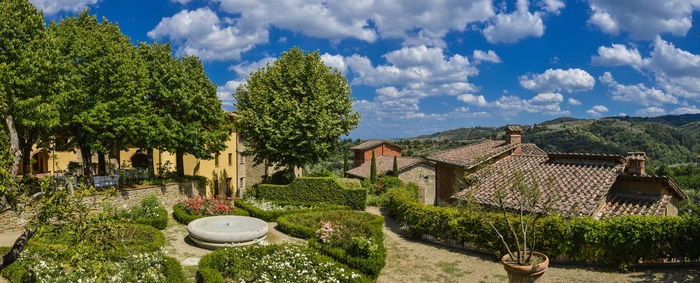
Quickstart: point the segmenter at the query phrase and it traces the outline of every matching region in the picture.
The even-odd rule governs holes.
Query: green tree
[[[394,177],[398,177],[399,176],[397,160],[397,156],[394,156],[393,161],[393,169],[392,174]]]
[[[121,33],[118,26],[109,22],[105,19],[101,22],[86,9],[77,16],[66,18],[49,26],[49,31],[58,41],[58,49],[65,82],[63,90],[60,94],[60,135],[72,137],[71,143],[80,149],[84,175],[89,183],[93,184],[93,173],[91,167],[93,153],[105,154],[115,149],[123,149],[145,126],[143,98],[146,91],[146,71],[136,49],[131,43],[129,38]]]
[[[178,176],[184,176],[184,154],[189,154],[201,159],[211,159],[226,148],[226,143],[230,138],[230,134],[233,126],[230,119],[230,115],[221,108],[221,101],[217,97],[216,87],[206,75],[201,61],[195,56],[186,56],[178,60],[178,72],[182,75],[177,79],[180,83],[164,99],[161,108],[166,118],[164,124],[169,130],[169,136],[161,145],[165,150],[176,153],[176,171]]]
[[[275,62],[257,70],[249,75],[245,83],[239,86],[234,94],[237,116],[236,125],[240,134],[245,137],[244,143],[247,148],[246,155],[254,155],[254,163],[259,164],[265,161],[281,166],[286,166],[290,170],[297,166],[302,167],[307,164],[326,159],[335,152],[340,136],[355,128],[359,121],[359,114],[352,110],[351,88],[344,76],[339,71],[324,64],[318,51],[310,53],[296,47],[281,54]]]
[[[348,153],[347,149],[346,148],[344,151],[344,157],[343,172],[342,176],[345,177],[347,177],[347,173],[345,173],[349,170]]]
[[[372,151],[372,155],[370,167],[370,182],[374,184],[375,183],[376,183],[378,178],[377,173],[376,160],[374,151]]]

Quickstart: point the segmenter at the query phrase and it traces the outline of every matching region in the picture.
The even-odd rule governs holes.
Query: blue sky
[[[463,127],[537,123],[563,116],[593,118],[622,115],[651,116],[670,114],[700,113],[700,36],[692,29],[692,16],[700,28],[700,0],[542,0],[494,1],[490,0],[418,1],[383,0],[341,1],[282,0],[278,1],[190,0],[30,0],[44,11],[47,21],[72,15],[87,7],[96,15],[118,23],[122,31],[134,41],[171,41],[176,55],[191,54],[200,56],[227,110],[233,110],[231,94],[250,71],[271,61],[283,51],[296,46],[306,50],[318,50],[327,64],[341,70],[352,83],[355,110],[363,114],[359,126],[349,135],[353,138],[400,138]]]

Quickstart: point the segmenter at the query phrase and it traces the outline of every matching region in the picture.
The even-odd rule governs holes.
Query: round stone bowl
[[[262,240],[266,237],[268,231],[268,227],[267,223],[257,218],[242,216],[213,216],[194,220],[189,223],[187,229],[191,240],[196,244],[201,247],[212,249],[235,246],[241,246],[254,244]]]

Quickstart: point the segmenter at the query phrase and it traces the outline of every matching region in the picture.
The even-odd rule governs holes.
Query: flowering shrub
[[[377,183],[369,185],[369,193],[372,194],[379,195],[385,193],[388,189],[396,187],[401,187],[405,184],[398,177],[388,176],[382,176]]]
[[[180,202],[187,213],[193,215],[199,215],[212,216],[233,214],[235,207],[233,202],[234,198],[218,195],[214,197],[204,197],[196,196],[183,202]]]
[[[357,257],[368,258],[375,256],[378,250],[379,246],[373,242],[371,238],[359,237],[353,237],[351,240],[347,250],[350,254]]]
[[[203,257],[199,264],[199,273],[204,282],[366,282],[368,278],[363,278],[362,274],[334,261],[330,258],[311,248],[304,246],[286,244],[265,246],[255,245],[242,247],[219,249]]]
[[[267,201],[264,199],[257,199],[253,197],[249,197],[244,199],[245,203],[264,211],[286,211],[291,210],[312,209],[317,206],[311,205],[299,205],[289,204],[283,205],[278,203],[280,202]]]
[[[335,240],[340,241],[342,240],[341,231],[341,225],[333,225],[331,221],[323,222],[325,221],[320,221],[321,228],[316,231],[316,237],[323,243],[329,243]]]

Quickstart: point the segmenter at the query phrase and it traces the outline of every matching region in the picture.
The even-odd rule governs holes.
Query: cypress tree
[[[398,171],[397,156],[394,156],[393,163],[393,175],[394,177],[398,177]]]
[[[370,172],[370,182],[372,183],[376,183],[377,179],[377,175],[376,160],[374,150],[372,153],[371,165]]]
[[[345,173],[349,170],[348,155],[347,149],[345,149],[344,152],[344,159],[343,174],[341,174],[345,177],[347,177],[347,173]]]

